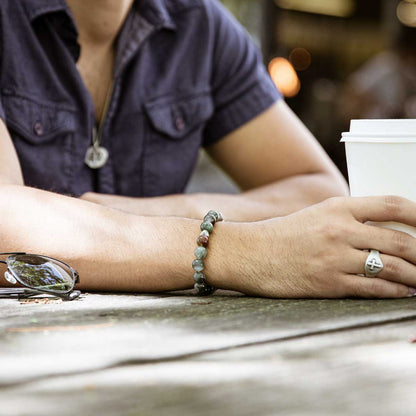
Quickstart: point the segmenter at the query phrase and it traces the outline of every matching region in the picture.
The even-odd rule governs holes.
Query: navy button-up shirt
[[[114,87],[108,112],[104,122],[101,143],[109,152],[108,162],[99,170],[92,170],[84,162],[86,151],[91,144],[95,118],[94,105],[76,67],[80,52],[74,20],[64,0],[0,0],[1,41],[0,46],[0,116],[6,123],[17,151],[26,185],[77,196],[89,191],[134,196],[154,196],[182,192],[193,170],[200,147],[212,144],[271,106],[280,96],[266,73],[257,50],[245,32],[216,0],[136,0],[117,38],[114,74]]]

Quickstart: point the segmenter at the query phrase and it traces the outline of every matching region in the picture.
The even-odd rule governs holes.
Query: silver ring
[[[365,273],[366,277],[373,277],[375,276],[382,271],[383,267],[383,263],[382,263],[379,251],[375,250],[371,250],[370,253],[367,258],[365,264]]]

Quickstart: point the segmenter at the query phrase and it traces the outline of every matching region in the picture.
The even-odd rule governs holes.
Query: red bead
[[[200,235],[197,240],[197,244],[200,246],[207,247],[208,245],[209,239],[210,238],[204,235]]]

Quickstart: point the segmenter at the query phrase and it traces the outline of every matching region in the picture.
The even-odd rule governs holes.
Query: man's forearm
[[[348,189],[344,181],[324,173],[293,176],[278,182],[235,195],[221,194],[207,194],[203,193],[179,195],[173,195],[149,198],[137,198],[91,193],[84,194],[81,198],[86,200],[138,215],[161,216],[177,216],[200,219],[210,209],[219,209],[229,221],[253,221],[290,214],[313,204],[334,196],[347,195]]]
[[[200,220],[172,217],[146,217],[134,215],[77,199],[23,186],[9,185],[0,185],[1,194],[8,196],[0,199],[0,252],[14,252],[19,251],[50,256],[66,262],[80,273],[80,284],[76,287],[86,290],[151,292],[187,289],[194,287],[192,263],[196,246],[196,239],[200,232]],[[254,232],[262,226],[258,223],[246,224],[229,222],[216,224],[210,239],[209,255],[205,262],[210,283],[218,288],[239,290],[243,289],[246,275],[252,277],[250,265],[244,263],[245,254],[251,245],[249,238],[257,240],[261,244],[255,246],[254,252],[260,258],[263,248],[264,231]],[[8,283],[4,279],[0,286]]]
[[[188,288],[192,286],[192,272],[191,265],[195,241],[199,228],[199,221],[176,218],[149,218],[132,215],[77,199],[22,186],[8,185],[0,185],[0,189],[3,196],[0,200],[1,229],[0,252],[22,251],[46,255],[63,260],[75,268],[80,273],[81,288],[92,290],[160,291]]]
[[[19,251],[50,256],[66,262],[76,269],[80,276],[80,284],[76,287],[85,290],[142,292],[156,292],[188,289],[193,286],[193,270],[191,266],[196,246],[196,239],[200,232],[200,220],[172,217],[145,217],[130,214],[77,199],[22,186],[12,185],[0,185],[0,190],[5,197],[0,199],[0,227],[1,231],[0,252],[14,252]],[[209,253],[205,260],[207,281],[216,288],[237,290],[249,293],[270,295],[257,280],[266,275],[263,265],[264,254],[271,246],[271,234],[267,222],[255,223],[219,222],[210,236]],[[4,279],[0,286],[8,283]],[[273,270],[268,270],[269,275],[273,274]]]

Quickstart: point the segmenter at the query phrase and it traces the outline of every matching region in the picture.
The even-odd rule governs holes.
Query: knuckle
[[[344,241],[348,241],[350,236],[355,235],[356,231],[355,226],[349,223],[339,222],[337,225],[337,232],[339,237]]]
[[[347,296],[354,297],[363,297],[364,287],[364,286],[359,280],[347,280],[346,282],[342,282]]]
[[[392,292],[391,296],[397,298],[403,297],[407,296],[408,292],[408,290],[405,286],[401,286],[397,285],[392,288]]]
[[[367,285],[362,288],[362,296],[365,297],[376,297],[378,293],[379,289],[379,285],[377,281],[372,279],[371,279]]]
[[[404,233],[397,231],[393,233],[392,242],[395,253],[399,255],[404,255],[408,253],[410,245],[409,240],[409,236]]]
[[[332,242],[341,241],[345,241],[346,238],[353,233],[352,228],[347,224],[340,221],[326,221],[320,225],[319,229],[319,233],[324,237],[326,241]]]
[[[403,268],[399,261],[394,260],[384,261],[384,267],[383,271],[387,272],[388,275],[399,276],[401,276],[403,273]]]
[[[379,281],[375,279],[372,279],[368,289],[368,297],[380,297],[381,295],[382,289]]]
[[[319,228],[319,233],[326,239],[331,241],[337,238],[337,234],[338,234],[335,224],[331,222],[326,222],[322,224],[321,224]]]
[[[398,216],[402,210],[404,202],[404,199],[401,197],[393,195],[389,195],[384,197],[383,202],[386,213],[391,217],[394,218]]]
[[[331,243],[335,243],[339,238],[340,237],[340,233],[336,225],[332,223],[328,224],[323,227],[322,228],[322,232],[323,236],[327,242]]]
[[[353,296],[363,298],[374,298],[381,297],[381,286],[378,280],[374,279],[368,279],[366,283],[367,284],[359,284],[352,288]]]
[[[339,211],[340,207],[344,207],[346,204],[346,197],[330,197],[324,201],[324,203],[329,210],[332,211]]]
[[[372,298],[380,298],[385,296],[384,289],[383,291],[383,286],[380,281],[376,279],[372,279],[368,285],[368,286],[365,291],[365,297]]]

